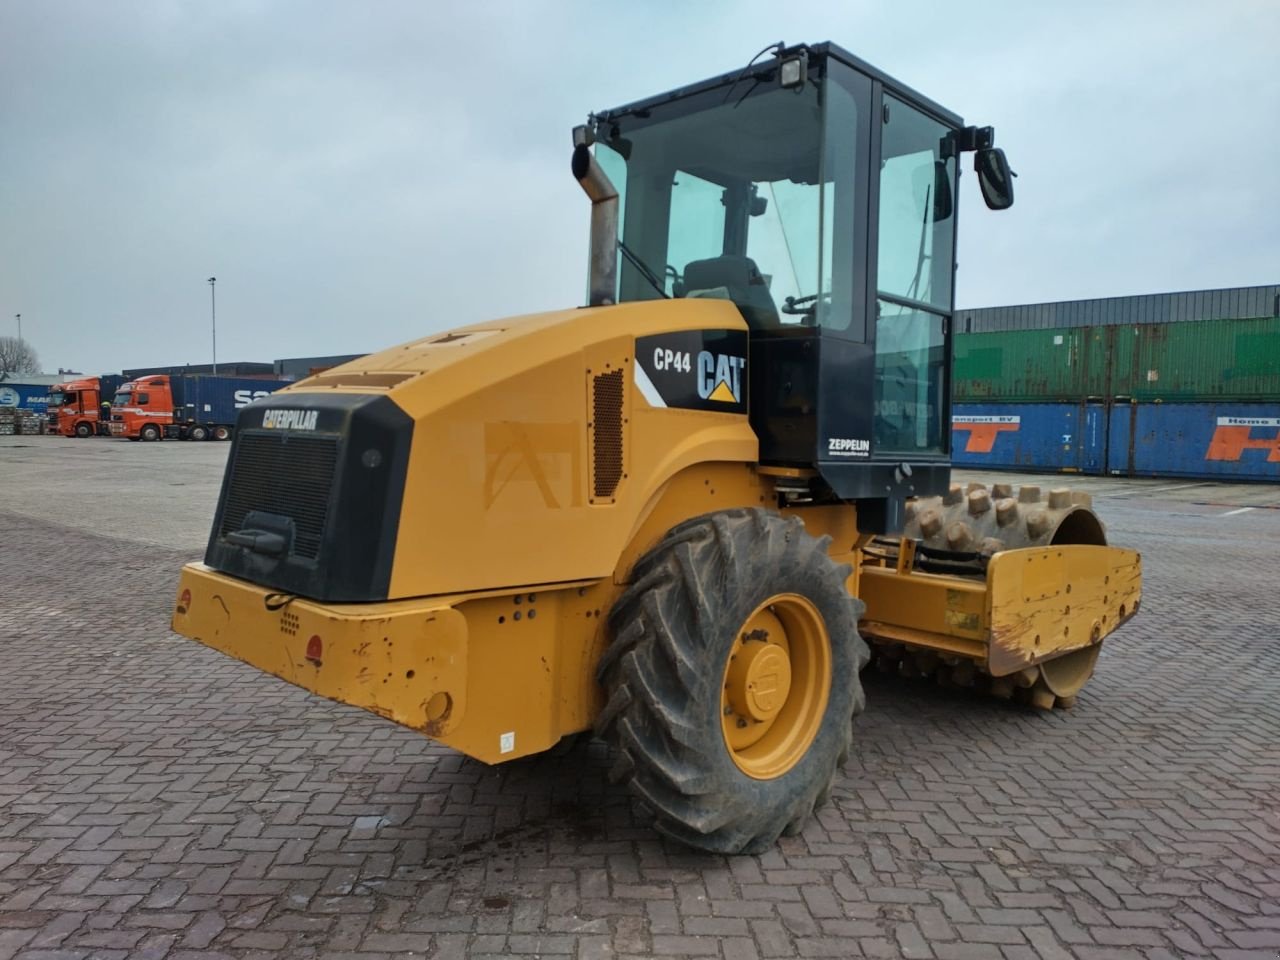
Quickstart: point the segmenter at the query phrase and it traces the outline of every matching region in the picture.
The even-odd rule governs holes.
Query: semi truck
[[[109,417],[105,416],[101,408],[104,403],[108,403],[123,380],[118,374],[113,376],[85,377],[54,385],[51,389],[47,412],[48,424],[58,433],[67,437],[85,438],[97,435],[110,436]]]
[[[225,440],[230,439],[239,410],[253,401],[269,395],[290,382],[285,380],[219,377],[196,375],[148,375],[120,385],[111,403],[110,435],[136,440],[153,441],[162,439]]]

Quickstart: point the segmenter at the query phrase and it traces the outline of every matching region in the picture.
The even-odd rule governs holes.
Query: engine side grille
[[[219,537],[240,530],[249,511],[260,511],[291,518],[295,526],[294,555],[309,559],[317,558],[327,522],[338,443],[337,438],[301,436],[280,433],[266,434],[242,433],[237,440],[230,481],[225,500]]]
[[[593,462],[593,491],[596,498],[612,498],[622,477],[623,467],[623,370],[617,370],[595,376],[593,382],[592,432]]]

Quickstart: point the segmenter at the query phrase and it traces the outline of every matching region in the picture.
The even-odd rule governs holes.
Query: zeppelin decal
[[[669,333],[637,338],[634,377],[636,387],[650,406],[703,410],[743,414],[747,412],[747,376],[748,337],[745,331],[717,330],[695,330]]]

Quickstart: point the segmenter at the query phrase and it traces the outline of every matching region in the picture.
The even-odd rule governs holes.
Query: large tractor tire
[[[611,779],[624,783],[655,813],[657,829],[691,846],[719,853],[761,852],[782,834],[798,832],[818,804],[826,801],[836,769],[848,758],[852,718],[865,704],[858,673],[870,655],[856,628],[864,606],[845,590],[850,568],[832,562],[826,550],[830,539],[810,537],[801,521],[758,509],[741,509],[707,515],[676,526],[634,569],[632,583],[609,614],[612,639],[597,672],[608,698],[595,728],[617,751]]]

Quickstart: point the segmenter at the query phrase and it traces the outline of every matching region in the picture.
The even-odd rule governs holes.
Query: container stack
[[[958,465],[1138,476],[1172,476],[1280,480],[1280,317],[961,333],[954,337],[953,459]]]

